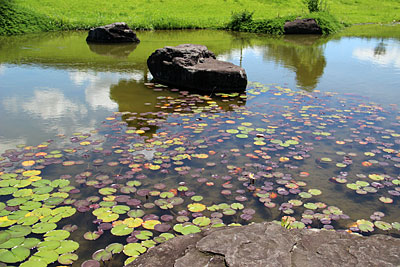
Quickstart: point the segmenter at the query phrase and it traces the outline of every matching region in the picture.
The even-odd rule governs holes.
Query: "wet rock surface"
[[[210,266],[214,267],[223,266],[235,267],[252,266],[341,266],[400,266],[400,240],[386,235],[375,235],[368,237],[363,237],[341,232],[323,230],[307,229],[300,230],[296,229],[289,230],[273,223],[259,223],[240,227],[229,227],[207,230],[196,234],[185,236],[179,236],[153,248],[127,266],[140,266],[165,267],[170,266],[179,267],[192,266],[190,267]]]
[[[217,60],[214,54],[208,50],[206,46],[190,44],[185,44],[173,47],[168,46],[157,50],[148,58],[147,63],[149,69],[154,78],[159,82],[176,87],[180,89],[187,89],[195,91],[202,91],[210,93],[215,92],[228,92],[245,91],[247,83],[247,76],[244,69],[231,63]]]
[[[289,21],[284,24],[284,33],[287,34],[322,34],[322,30],[315,20],[316,19],[297,19],[293,21]]]
[[[122,22],[113,23],[108,25],[98,27],[90,30],[86,41],[90,43],[139,43],[140,41],[136,35],[133,31],[126,23]]]

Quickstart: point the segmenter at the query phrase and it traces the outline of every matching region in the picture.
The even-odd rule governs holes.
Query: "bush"
[[[227,28],[232,30],[239,31],[242,26],[248,24],[249,24],[253,21],[252,17],[254,13],[246,10],[244,10],[244,11],[236,13],[232,13],[231,19],[232,20],[228,23]]]
[[[324,0],[303,0],[303,2],[306,6],[308,9],[310,13],[316,12],[327,11],[326,1]]]

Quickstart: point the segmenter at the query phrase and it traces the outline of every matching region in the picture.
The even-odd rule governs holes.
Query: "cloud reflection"
[[[0,64],[0,75],[4,74],[4,73],[6,69],[6,67],[2,64]]]
[[[367,48],[358,48],[354,49],[352,54],[356,59],[372,62],[372,63],[387,67],[392,67],[400,68],[400,48],[398,47],[390,47],[386,48],[386,52],[382,54],[377,54],[375,50],[377,50],[375,48],[371,47]]]
[[[82,86],[86,85],[85,90],[85,99],[86,101],[92,109],[96,110],[100,108],[104,108],[110,110],[116,110],[118,107],[117,103],[116,103],[110,99],[110,88],[113,84],[117,84],[121,79],[131,79],[139,81],[143,81],[143,74],[139,72],[135,72],[127,74],[123,73],[117,74],[109,72],[96,73],[94,72],[82,72],[78,71],[76,72],[71,72],[69,76],[72,82],[77,86]]]

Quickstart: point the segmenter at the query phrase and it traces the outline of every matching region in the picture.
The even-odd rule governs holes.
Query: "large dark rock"
[[[133,31],[126,23],[122,22],[118,22],[107,25],[91,29],[86,40],[87,42],[102,43],[139,43],[140,41],[136,35]]]
[[[293,21],[289,21],[284,24],[284,33],[287,34],[322,34],[322,30],[315,20],[316,19],[297,19]]]
[[[217,92],[245,91],[247,83],[247,77],[244,69],[231,63],[222,61],[216,60],[214,53],[208,50],[206,46],[190,44],[184,44],[174,47],[168,46],[157,50],[148,58],[147,63],[149,69],[154,78],[159,82],[179,88],[200,91],[204,91],[210,93]]]
[[[179,236],[152,248],[127,266],[178,267],[201,267],[205,266],[220,267],[238,267],[293,266],[297,267],[306,266],[361,266],[400,266],[400,240],[386,235],[375,235],[368,237],[356,236],[345,232],[311,229],[295,229],[289,230],[273,223],[259,223],[240,227],[231,227],[208,230],[189,236]]]

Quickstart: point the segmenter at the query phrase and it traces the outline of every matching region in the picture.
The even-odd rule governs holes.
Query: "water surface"
[[[278,220],[289,215],[311,227],[358,231],[366,235],[371,234],[367,224],[382,221],[400,229],[398,210],[400,151],[399,112],[397,102],[400,96],[400,40],[393,38],[371,38],[304,36],[273,37],[264,35],[203,30],[199,31],[174,31],[138,32],[141,43],[137,45],[87,45],[85,32],[51,33],[0,38],[0,156],[1,194],[0,217],[17,218],[25,202],[55,209],[60,206],[77,208],[77,212],[56,222],[58,230],[71,223],[79,227],[69,238],[79,243],[77,266],[111,243],[141,242],[136,235],[147,227],[137,225],[135,232],[118,235],[108,229],[95,241],[84,240],[83,234],[100,229],[101,215],[91,213],[101,207],[119,215],[111,221],[115,227],[129,217],[135,217],[127,210],[143,209],[145,221],[160,220],[172,227],[187,220],[197,224],[196,217],[211,218],[212,225]],[[154,84],[146,66],[147,57],[157,48],[184,43],[204,44],[220,58],[242,66],[246,69],[249,82],[248,89],[242,94],[199,95]],[[23,174],[26,169],[39,169],[43,180],[61,179],[70,185],[46,187],[52,195],[30,203],[38,194],[35,188],[44,186],[38,183],[14,185],[25,179],[38,179]],[[122,253],[113,256],[109,266],[116,266],[128,258]],[[176,202],[171,206],[163,206],[171,191]],[[385,233],[378,224],[373,227],[374,233]],[[82,200],[92,196],[99,196],[89,204]],[[389,233],[398,237],[398,230],[392,229]],[[171,215],[173,219],[168,221],[161,215]],[[0,222],[4,231],[10,226]],[[150,228],[156,238],[160,233]],[[35,238],[43,239],[43,235],[37,234]],[[117,205],[123,210],[113,209]]]

